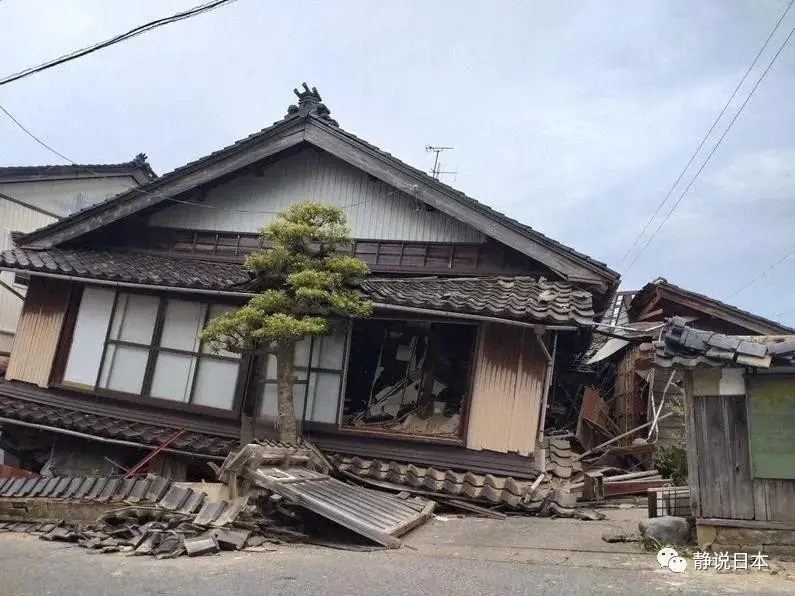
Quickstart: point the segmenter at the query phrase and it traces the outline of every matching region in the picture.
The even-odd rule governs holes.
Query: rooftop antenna
[[[436,146],[426,145],[425,149],[428,153],[432,152],[435,153],[433,169],[429,172],[431,176],[438,180],[440,180],[441,175],[456,175],[458,171],[445,171],[443,165],[439,161],[440,154],[444,151],[454,149],[453,147],[445,146]]]

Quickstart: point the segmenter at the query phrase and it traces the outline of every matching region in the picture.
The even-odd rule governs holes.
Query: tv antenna
[[[425,150],[429,153],[433,152],[435,154],[433,167],[431,171],[429,172],[431,176],[438,180],[440,180],[441,175],[456,175],[458,171],[444,171],[444,165],[439,162],[440,155],[443,151],[452,150],[455,148],[447,146],[436,146],[426,145]]]

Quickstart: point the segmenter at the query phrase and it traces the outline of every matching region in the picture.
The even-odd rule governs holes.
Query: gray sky
[[[722,300],[795,247],[795,39],[785,50],[675,214],[628,273],[620,259],[670,187],[781,14],[787,0],[521,1],[290,1],[239,0],[228,7],[163,28],[73,62],[0,88],[0,102],[49,144],[75,161],[94,163],[126,161],[142,150],[160,175],[281,119],[302,80],[316,86],[341,126],[418,167],[431,167],[425,144],[455,146],[445,164],[459,172],[453,186],[622,272],[624,289],[635,289],[656,276]],[[167,0],[132,3],[95,0],[0,0],[0,75],[5,75],[196,4],[200,0]],[[728,302],[795,326],[795,254]],[[0,165],[61,162],[0,116]],[[795,22],[793,8],[729,112],[730,117]]]

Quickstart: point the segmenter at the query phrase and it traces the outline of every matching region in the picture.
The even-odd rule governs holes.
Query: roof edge
[[[795,329],[778,322],[710,297],[706,295],[691,291],[671,283],[664,279],[660,278],[648,283],[640,290],[632,301],[629,307],[631,311],[635,303],[641,304],[641,299],[645,299],[652,290],[661,289],[674,297],[681,297],[708,308],[717,309],[732,316],[750,323],[756,323],[758,329],[764,329],[756,332],[763,335],[780,333],[782,334],[795,333]],[[704,310],[705,314],[712,314]],[[754,331],[749,326],[749,331]],[[733,322],[724,318],[728,322]]]

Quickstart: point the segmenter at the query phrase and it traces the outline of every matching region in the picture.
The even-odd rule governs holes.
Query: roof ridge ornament
[[[322,99],[315,86],[310,88],[305,81],[302,85],[305,91],[293,90],[298,99],[298,105],[293,104],[288,107],[287,111],[286,118],[296,116],[305,118],[311,116],[321,119],[334,126],[338,126],[338,123],[330,117],[330,110],[326,105],[322,103]]]

